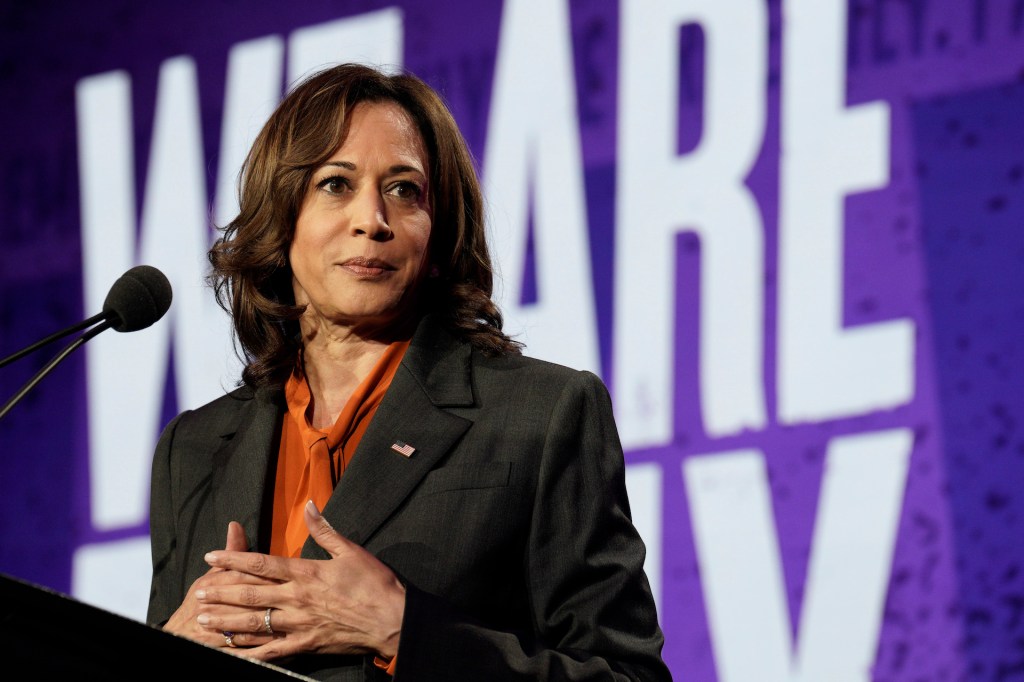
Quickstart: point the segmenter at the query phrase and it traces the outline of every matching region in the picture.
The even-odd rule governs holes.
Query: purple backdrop
[[[848,4],[847,106],[882,100],[890,106],[889,181],[884,188],[845,199],[843,324],[850,328],[905,317],[916,324],[913,399],[901,406],[846,418],[797,425],[780,423],[776,415],[776,328],[782,48],[786,35],[787,4],[769,1],[767,125],[758,159],[748,177],[765,230],[765,390],[768,425],[725,437],[709,436],[702,425],[698,389],[698,310],[702,245],[692,232],[680,232],[676,244],[674,435],[669,445],[626,450],[629,464],[654,463],[662,471],[661,620],[667,637],[665,656],[678,679],[715,680],[717,674],[682,467],[689,457],[754,447],[765,455],[793,637],[797,634],[827,444],[834,437],[897,428],[913,429],[914,443],[871,680],[1024,680],[1024,435],[1024,369],[1020,339],[1024,329],[1024,125],[1024,4],[1007,0],[854,0]],[[0,7],[0,237],[0,355],[96,312],[84,309],[75,86],[81,78],[123,68],[131,78],[137,194],[143,194],[160,65],[171,56],[190,55],[197,66],[208,194],[214,191],[228,51],[235,43],[395,5],[403,10],[404,64],[443,92],[477,157],[483,161],[503,3],[472,0],[377,2],[132,2],[123,0],[85,9],[78,2],[6,3]],[[0,422],[0,571],[66,592],[71,589],[71,555],[83,544],[146,534],[145,524],[100,532],[89,520],[85,355],[73,356]],[[601,373],[612,384],[615,280],[615,224],[621,7],[612,0],[569,2]],[[691,25],[680,32],[679,155],[694,149],[703,135],[704,33]],[[0,398],[7,400],[56,349],[0,369]],[[540,296],[527,263],[523,303]],[[173,383],[167,388],[165,419],[178,410]]]

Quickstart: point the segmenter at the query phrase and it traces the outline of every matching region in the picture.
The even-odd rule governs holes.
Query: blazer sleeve
[[[629,680],[664,681],[672,678],[661,657],[663,638],[649,585],[642,568],[646,549],[631,520],[624,475],[624,459],[607,390],[599,378],[588,372],[575,372],[554,402],[540,459],[532,459],[539,468],[524,567],[532,623],[528,633],[505,632],[469,618],[445,600],[409,585],[395,681],[478,679],[490,682],[540,680]]]
[[[181,572],[178,562],[173,520],[174,512],[171,473],[171,451],[177,427],[184,415],[178,415],[164,429],[158,442],[152,463],[150,511],[150,536],[153,572],[147,618],[147,623],[161,628],[180,604],[183,597],[181,586],[175,582],[175,576],[179,576]]]

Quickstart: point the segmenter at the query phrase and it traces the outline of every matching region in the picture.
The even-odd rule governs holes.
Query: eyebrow
[[[388,173],[393,175],[405,172],[413,172],[423,175],[426,173],[417,167],[404,164],[397,164],[388,168]],[[354,172],[358,170],[356,164],[348,161],[327,161],[321,167],[330,166],[342,168]]]

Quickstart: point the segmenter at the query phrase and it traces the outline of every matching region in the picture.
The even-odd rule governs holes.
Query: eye
[[[317,189],[324,191],[330,194],[339,194],[349,188],[348,180],[344,177],[339,175],[334,175],[322,179],[316,183]]]
[[[410,202],[414,202],[419,200],[423,193],[422,188],[417,184],[411,181],[400,181],[393,184],[387,189],[386,193],[404,201]]]

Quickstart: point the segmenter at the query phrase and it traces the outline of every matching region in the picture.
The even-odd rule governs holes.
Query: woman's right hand
[[[195,594],[199,591],[224,583],[238,583],[239,575],[228,576],[235,572],[217,568],[211,568],[208,572],[196,580],[190,587],[182,603],[163,627],[164,631],[189,638],[207,645],[219,647],[229,647],[227,635],[216,633],[200,626],[197,620],[202,605]],[[228,526],[225,550],[247,551],[248,549],[243,527],[238,522],[232,521]]]

